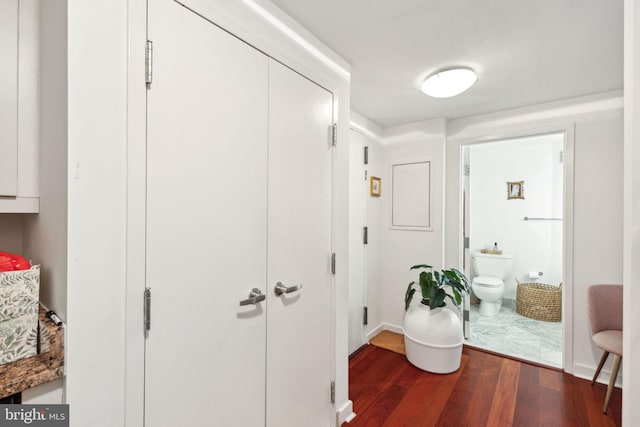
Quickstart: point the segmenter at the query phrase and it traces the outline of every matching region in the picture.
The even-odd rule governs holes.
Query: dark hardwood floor
[[[406,360],[405,356],[372,346],[367,346],[351,357],[349,365],[350,398],[354,403],[354,412],[358,415],[349,423],[344,423],[342,427],[445,426],[550,426],[580,426],[621,426],[621,390],[615,389],[607,415],[601,412],[607,386],[600,384],[590,386],[590,381],[579,379],[560,371],[536,366],[468,348],[464,348],[460,370],[448,375],[431,374],[417,369]]]

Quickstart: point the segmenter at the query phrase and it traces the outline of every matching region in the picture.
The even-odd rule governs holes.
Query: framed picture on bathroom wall
[[[516,182],[507,182],[507,199],[524,199],[524,181],[518,181]]]
[[[381,194],[381,178],[372,176],[370,178],[370,195],[372,196],[379,197]]]

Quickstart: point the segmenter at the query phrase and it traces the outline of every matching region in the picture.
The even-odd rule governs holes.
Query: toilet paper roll
[[[531,271],[530,273],[529,271],[528,278],[531,279],[538,279],[541,275],[542,277],[543,273],[538,271]]]

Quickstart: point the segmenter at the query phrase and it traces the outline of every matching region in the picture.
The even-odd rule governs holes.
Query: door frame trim
[[[515,131],[482,136],[457,139],[458,149],[458,200],[459,206],[463,207],[464,150],[467,146],[496,141],[560,133],[564,134],[563,175],[563,233],[562,276],[563,290],[562,294],[563,344],[562,369],[569,373],[573,373],[573,321],[573,288],[574,266],[574,179],[575,122]],[[463,267],[464,251],[464,245],[462,241],[464,237],[463,229],[464,213],[460,207],[458,211],[457,226],[459,239],[458,246],[458,257],[457,264],[459,269]]]
[[[145,264],[146,256],[146,111],[147,98],[145,76],[145,49],[147,38],[147,2],[129,1],[128,5],[127,106],[127,175],[126,242],[125,329],[125,339],[124,426],[144,426],[144,376],[145,342],[143,327],[143,297],[146,284]]]
[[[367,288],[366,251],[366,245],[363,245],[361,239],[355,239],[355,244],[363,246],[362,253],[362,257],[349,260],[349,271],[356,269],[355,265],[362,269],[362,293],[363,297],[361,302],[363,307],[367,306]],[[359,235],[361,228],[367,225],[367,219],[366,192],[362,189],[362,200],[354,201],[350,197],[350,202],[360,206],[361,214],[357,219],[352,210],[350,212],[351,226],[355,226],[354,236]],[[366,328],[363,323],[357,322],[359,335],[358,337],[358,348],[367,343]],[[350,132],[354,132],[364,138],[362,147],[366,146],[368,136],[364,130],[350,124]],[[368,169],[362,162],[362,158],[356,157],[355,161],[350,160],[351,166],[357,165],[358,167],[362,166],[361,173]],[[355,176],[356,182],[352,182],[350,177],[349,187],[361,185],[368,186],[367,182],[362,180],[362,176],[359,177]],[[351,353],[352,331],[349,325],[349,351]],[[360,311],[359,307],[351,307],[351,302],[349,299],[349,317],[351,318],[353,308]],[[353,289],[354,284],[350,279],[349,286],[350,290]],[[349,143],[350,147],[354,145],[352,141],[350,133]],[[359,319],[360,313],[356,312],[354,317]],[[350,256],[355,255],[351,250],[350,246]],[[359,152],[360,147],[356,147]]]

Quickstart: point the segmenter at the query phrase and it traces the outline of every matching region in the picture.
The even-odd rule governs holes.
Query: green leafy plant
[[[445,298],[449,298],[454,305],[459,306],[462,302],[462,294],[469,294],[469,287],[468,280],[464,274],[455,269],[445,269],[440,271],[433,271],[432,266],[421,264],[410,267],[410,270],[419,269],[425,270],[419,273],[419,279],[417,283],[421,291],[422,297],[421,303],[427,305],[432,309],[445,305]],[[412,281],[408,286],[405,296],[405,312],[409,307],[411,302],[416,291],[416,282]],[[451,291],[452,295],[446,291],[447,286]]]

